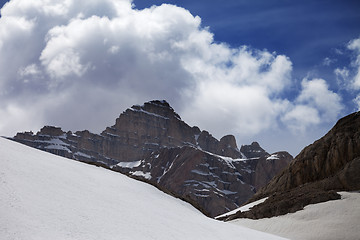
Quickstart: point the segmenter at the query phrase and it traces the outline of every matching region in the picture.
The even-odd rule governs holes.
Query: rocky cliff
[[[302,150],[300,154],[279,174],[270,181],[269,184],[258,191],[253,198],[254,201],[265,197],[269,197],[265,202],[254,207],[251,211],[244,213],[240,213],[230,218],[239,217],[260,218],[280,215],[299,210],[308,204],[341,198],[335,191],[347,191],[360,190],[360,112],[356,112],[339,120],[333,128],[323,137]]]
[[[234,209],[249,199],[258,189],[266,184],[269,180],[292,160],[292,156],[285,152],[269,154],[255,142],[250,145],[241,146],[240,151],[233,135],[224,136],[219,141],[206,131],[202,131],[197,127],[189,127],[166,101],[150,101],[141,106],[135,105],[123,112],[116,120],[115,125],[108,127],[100,134],[94,134],[88,131],[65,132],[58,127],[46,126],[35,134],[31,132],[18,133],[13,139],[24,144],[59,155],[84,162],[102,166],[153,184],[163,190],[192,203],[209,216],[215,216],[230,210]]]

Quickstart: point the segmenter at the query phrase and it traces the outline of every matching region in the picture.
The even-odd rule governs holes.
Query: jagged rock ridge
[[[117,118],[114,126],[108,127],[100,134],[94,134],[88,131],[64,132],[59,127],[45,126],[36,135],[31,132],[18,133],[13,139],[24,144],[59,155],[84,162],[100,165],[150,183],[162,189],[195,205],[209,216],[215,216],[230,210],[234,209],[247,200],[261,187],[265,185],[269,180],[292,160],[292,156],[284,151],[270,155],[255,142],[250,145],[245,145],[238,149],[234,136],[228,135],[218,140],[206,131],[202,131],[197,127],[189,127],[166,101],[150,101],[141,106],[135,105],[125,111]]]
[[[251,201],[265,197],[269,197],[265,202],[256,206],[250,211],[233,215],[230,219],[238,217],[256,218],[271,217],[297,211],[309,204],[330,200],[339,199],[340,195],[335,191],[349,191],[360,190],[360,112],[356,112],[345,117],[339,120],[333,128],[323,137],[302,150],[300,154],[279,174],[271,180],[268,184],[255,194]]]

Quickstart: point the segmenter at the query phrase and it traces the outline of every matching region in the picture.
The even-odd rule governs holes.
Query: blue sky
[[[294,65],[294,73],[297,78],[303,78],[310,70],[325,71],[327,69],[318,69],[325,57],[338,58],[338,64],[349,64],[349,59],[339,57],[336,53],[336,49],[343,49],[350,39],[358,38],[360,34],[360,1],[354,0],[308,0],[300,1],[278,0],[256,0],[252,1],[240,0],[223,1],[219,0],[203,0],[193,1],[189,0],[169,1],[134,0],[136,7],[141,9],[155,4],[168,3],[177,5],[186,8],[193,14],[201,17],[203,26],[208,26],[215,35],[215,41],[224,42],[236,47],[243,45],[249,45],[258,49],[265,49],[287,55],[292,61]]]
[[[304,147],[323,135],[333,126],[338,119],[360,108],[360,1],[341,0],[311,1],[269,0],[242,1],[209,1],[91,0],[48,1],[13,0],[1,9],[0,32],[0,114],[7,117],[0,120],[0,135],[10,136],[19,131],[32,130],[36,132],[42,125],[58,125],[67,130],[89,129],[95,133],[114,123],[115,118],[124,110],[134,104],[140,104],[151,99],[166,99],[182,117],[185,122],[207,130],[219,138],[226,134],[235,134],[239,145],[258,141],[269,152],[287,150],[295,156]],[[6,1],[0,1],[2,7]]]

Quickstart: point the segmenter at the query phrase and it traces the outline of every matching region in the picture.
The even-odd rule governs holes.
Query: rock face
[[[264,197],[269,197],[264,203],[260,204],[247,213],[238,213],[236,217],[243,217],[258,218],[269,217],[296,211],[301,209],[308,204],[341,198],[335,191],[347,191],[360,190],[360,111],[350,115],[339,120],[333,128],[323,137],[307,147],[278,175],[271,180],[268,184],[255,194],[252,200],[260,199]]]
[[[100,134],[93,134],[88,131],[64,132],[59,127],[45,126],[35,135],[31,132],[18,133],[13,139],[24,144],[62,156],[84,162],[99,165],[128,175],[152,184],[165,191],[183,199],[193,204],[206,214],[210,216],[215,216],[236,208],[250,198],[259,188],[263,186],[276,174],[292,160],[292,156],[285,152],[281,152],[270,155],[255,142],[250,145],[245,145],[238,149],[234,136],[230,135],[222,137],[219,141],[206,131],[202,131],[197,127],[191,127],[187,125],[166,101],[150,101],[141,106],[135,105],[125,111],[117,118],[114,126],[108,127]]]
[[[278,191],[288,190],[302,185],[306,183],[311,183],[331,177],[336,176],[346,165],[360,156],[360,112],[357,112],[339,120],[335,126],[323,137],[304,149],[300,153],[291,164],[258,193],[257,195],[271,194]],[[347,187],[350,183],[345,179],[343,179],[343,186],[341,186],[339,190],[358,190]],[[360,188],[360,182],[358,181],[359,185],[354,188]]]

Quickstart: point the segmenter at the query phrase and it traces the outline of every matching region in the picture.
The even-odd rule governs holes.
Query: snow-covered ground
[[[145,239],[167,240],[176,239],[207,239],[281,239],[280,237],[256,231],[234,224],[217,221],[204,216],[190,205],[163,193],[148,184],[136,181],[118,173],[53,155],[4,139],[0,137],[0,240],[16,239],[37,240],[47,239],[58,240],[67,240],[74,239],[78,240]]]
[[[282,216],[257,220],[243,219],[238,219],[231,222],[235,225],[241,226],[245,226],[262,231],[274,234],[295,240],[316,240],[356,240],[360,239],[360,192],[340,192],[342,197],[341,200],[337,200],[305,206],[304,210]]]

